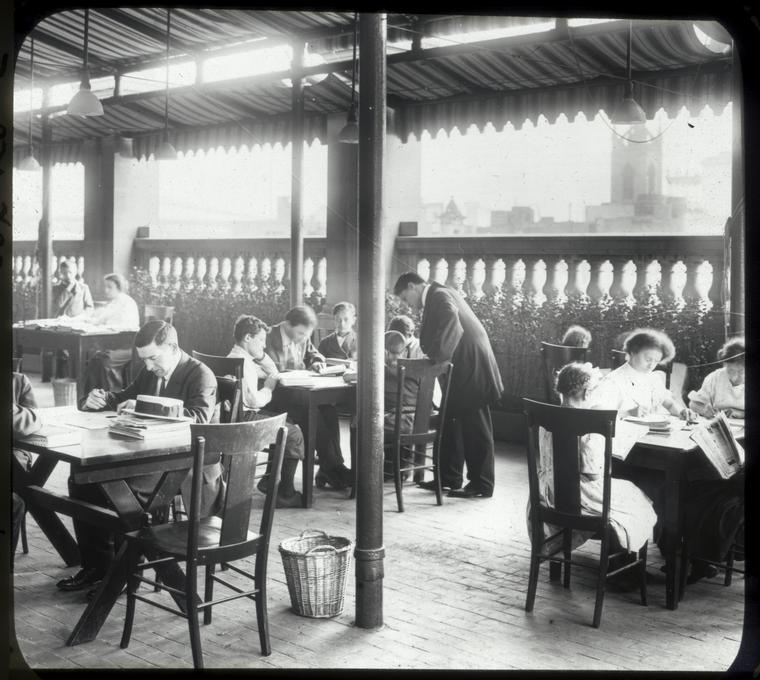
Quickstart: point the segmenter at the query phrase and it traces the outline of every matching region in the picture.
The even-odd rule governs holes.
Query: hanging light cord
[[[89,83],[88,49],[89,35],[89,8],[85,8],[84,34],[83,49],[83,66],[84,72],[83,77]]]
[[[169,104],[169,62],[170,40],[170,30],[171,8],[167,8],[166,31],[166,69],[165,92],[165,105],[164,128],[165,133],[168,134]]]
[[[33,141],[32,137],[33,123],[33,116],[34,110],[33,103],[34,81],[34,39],[33,34],[30,37],[30,51],[31,55],[30,60],[30,68],[31,74],[30,78],[31,82],[30,89],[30,101],[29,124],[29,143],[30,155],[32,155]]]

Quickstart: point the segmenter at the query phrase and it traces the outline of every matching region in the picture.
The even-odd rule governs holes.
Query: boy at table
[[[326,358],[349,360],[355,361],[357,357],[357,339],[354,330],[356,319],[356,312],[353,303],[343,301],[336,304],[332,309],[335,331],[323,338],[319,345],[318,351]]]
[[[184,415],[192,418],[197,423],[208,423],[215,416],[216,378],[208,367],[189,356],[179,348],[176,330],[168,322],[152,320],[144,324],[135,337],[135,349],[145,364],[132,383],[120,392],[108,392],[101,389],[92,390],[80,403],[80,409],[95,411],[133,408],[137,395],[163,396],[182,400],[184,404]],[[113,556],[112,537],[107,530],[74,520],[74,526],[82,560],[82,568],[75,576],[58,581],[57,588],[68,591],[79,590],[93,586],[102,579]],[[204,467],[201,515],[208,516],[218,512],[223,500],[224,486],[221,471],[221,464],[219,462]],[[162,475],[161,472],[125,480],[142,504],[146,503]],[[106,504],[106,499],[96,484],[76,484],[69,479],[69,495],[74,498],[100,505]],[[181,487],[184,503],[189,507],[192,474],[188,474]]]
[[[419,341],[414,335],[415,325],[412,319],[406,315],[397,315],[390,320],[387,330],[400,332],[405,339],[405,345],[403,353],[399,358],[408,359],[412,359],[427,358],[420,346]]]
[[[274,389],[278,383],[279,372],[272,359],[264,351],[268,327],[262,320],[250,315],[241,315],[235,322],[233,333],[235,340],[235,344],[227,356],[244,359],[242,384],[243,420],[250,421],[278,415],[274,410],[264,408],[271,402]],[[294,477],[299,461],[304,459],[304,440],[301,428],[288,418],[286,423],[287,435],[280,483],[277,491],[276,508],[302,507],[302,494],[294,489]],[[259,481],[258,488],[263,493],[267,493],[269,476],[265,476]],[[259,380],[264,381],[259,389]],[[268,475],[272,472],[267,468]]]
[[[320,372],[325,366],[325,357],[317,351],[310,339],[317,322],[316,316],[311,308],[306,306],[296,306],[288,312],[284,321],[272,326],[266,337],[265,352],[273,361],[279,371],[305,369]],[[326,482],[335,489],[342,489],[353,484],[353,476],[349,469],[345,467],[340,445],[340,436],[338,415],[335,407],[331,405],[323,405],[318,408],[316,435],[316,448],[319,461],[319,469],[315,478],[317,486],[324,486]],[[293,409],[275,393],[271,407],[275,410],[287,410],[295,422],[303,425],[308,415],[300,409]]]
[[[42,422],[36,410],[37,406],[30,382],[24,374],[13,372],[13,381],[12,428],[14,436],[27,436],[38,432],[42,426]],[[25,512],[25,504],[21,497],[12,491],[12,532],[11,553],[13,557],[17,546],[19,535]],[[13,454],[25,469],[29,469],[32,463],[31,454],[26,451],[14,448]]]

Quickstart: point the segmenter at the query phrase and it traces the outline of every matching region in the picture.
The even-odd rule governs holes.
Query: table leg
[[[678,599],[680,566],[680,547],[682,536],[680,520],[680,503],[681,469],[679,465],[672,464],[667,466],[666,475],[663,527],[663,540],[665,547],[666,571],[666,607],[671,610],[676,610],[678,606]]]
[[[308,508],[312,507],[313,503],[314,462],[316,443],[316,437],[317,421],[316,412],[317,406],[310,403],[307,408],[306,429],[304,433],[304,439],[306,444],[303,465],[303,507]]]
[[[39,506],[26,492],[26,487],[35,486],[43,487],[58,462],[39,455],[29,471],[25,470],[15,456],[11,456],[13,467],[13,475],[14,489],[25,501],[28,511],[52,545],[60,555],[67,567],[76,566],[81,563],[77,542],[55,512]]]
[[[85,353],[82,340],[80,338],[77,344],[76,359],[76,372],[71,377],[75,378],[77,383],[77,402],[85,396],[84,392],[86,375],[85,374]]]

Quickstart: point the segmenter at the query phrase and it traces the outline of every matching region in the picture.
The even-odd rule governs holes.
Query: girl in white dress
[[[719,411],[724,411],[728,417],[739,418],[744,418],[745,371],[744,366],[745,341],[743,337],[737,337],[727,341],[718,352],[718,360],[725,362],[724,366],[712,372],[706,376],[701,387],[698,391],[691,391],[688,395],[690,408],[699,414],[708,417],[714,417]]]
[[[600,407],[618,410],[620,417],[629,416],[644,416],[664,410],[670,414],[685,419],[692,419],[696,417],[692,411],[676,401],[662,379],[662,372],[655,374],[655,368],[663,362],[671,362],[675,354],[673,343],[665,333],[651,329],[636,329],[626,337],[624,349],[628,356],[627,362],[606,375],[595,392],[593,400],[594,404]]]
[[[651,536],[656,518],[650,499],[631,482],[612,478],[610,500],[610,523],[620,546],[630,552],[639,551]],[[581,507],[584,512],[593,515],[601,515],[603,505],[604,455],[605,440],[603,436],[594,433],[581,436],[579,448],[581,481],[580,485]],[[589,408],[587,396],[594,379],[594,372],[590,364],[572,363],[561,368],[556,385],[564,407],[573,408]],[[552,434],[540,427],[539,434],[540,460],[539,465],[539,492],[543,502],[553,506],[554,472],[552,462]],[[590,538],[590,534],[583,532],[574,532],[572,544],[574,548]],[[555,533],[559,528],[545,527],[545,537]]]

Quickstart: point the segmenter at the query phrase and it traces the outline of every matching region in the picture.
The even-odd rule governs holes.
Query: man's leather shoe
[[[470,498],[481,497],[488,498],[492,497],[493,493],[492,491],[486,492],[482,491],[481,489],[470,484],[467,484],[464,488],[458,489],[452,489],[448,494],[449,497],[462,498]]]
[[[82,569],[77,574],[72,577],[63,579],[56,584],[57,588],[66,591],[77,591],[92,587],[101,581],[103,577],[102,573],[95,569]]]
[[[420,488],[431,491],[436,491],[435,481],[431,480],[419,482],[417,485]],[[442,481],[441,486],[442,489],[456,490],[461,489],[461,485],[456,487],[453,487],[443,482]]]

